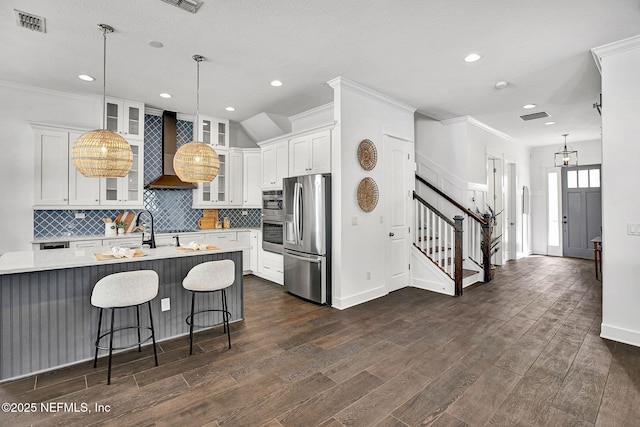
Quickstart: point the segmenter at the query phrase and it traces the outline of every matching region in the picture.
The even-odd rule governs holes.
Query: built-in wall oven
[[[283,195],[282,190],[264,190],[262,197],[262,244],[263,250],[279,253],[283,253],[283,225],[284,221],[283,200]]]

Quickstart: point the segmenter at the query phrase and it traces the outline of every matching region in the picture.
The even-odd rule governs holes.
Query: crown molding
[[[340,76],[326,82],[335,90],[337,87],[345,88],[351,91],[362,95],[374,100],[379,101],[401,111],[414,114],[416,110],[416,108],[396,100],[388,96],[357,83]]]
[[[440,121],[442,124],[447,125],[463,122],[465,122],[478,128],[488,132],[500,138],[510,142],[514,142],[516,140],[514,138],[485,124],[470,116],[462,116]]]
[[[48,130],[67,131],[65,132],[74,131],[84,133],[89,132],[91,129],[83,127],[79,127],[70,125],[66,125],[45,123],[30,121],[26,122],[34,129],[44,130]]]
[[[8,81],[0,80],[0,86],[5,87],[29,91],[31,92],[44,94],[51,95],[61,96],[72,99],[87,101],[99,101],[102,97],[102,95],[84,95],[76,93],[66,92],[50,89],[26,85],[18,83]]]
[[[323,124],[302,130],[281,135],[262,141],[255,143],[260,147],[267,145],[274,142],[285,140],[325,130],[332,130],[335,126],[337,122],[331,121]]]
[[[640,35],[637,35],[601,46],[593,48],[591,50],[593,56],[597,67],[600,73],[602,73],[602,64],[604,57],[640,47]]]
[[[164,110],[159,109],[157,108],[145,106],[145,114],[150,115],[157,116],[161,117],[163,113]],[[181,113],[176,113],[176,117],[178,121],[179,120],[195,122],[195,116]]]
[[[295,115],[289,116],[288,119],[292,121],[303,119],[329,110],[333,111],[334,103],[333,102],[305,111]]]

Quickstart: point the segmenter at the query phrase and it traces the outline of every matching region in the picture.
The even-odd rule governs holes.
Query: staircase
[[[463,294],[463,288],[479,281],[490,282],[490,248],[491,224],[487,216],[481,216],[464,207],[420,176],[416,174],[418,183],[427,187],[459,213],[452,218],[448,217],[414,191],[414,230],[412,256],[413,281],[416,286],[433,291],[458,296]]]

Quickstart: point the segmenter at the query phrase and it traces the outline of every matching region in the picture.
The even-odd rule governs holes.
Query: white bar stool
[[[141,352],[141,344],[151,339],[153,343],[155,365],[158,366],[158,362],[154,330],[150,302],[157,296],[159,279],[157,273],[152,270],[140,270],[127,272],[115,273],[104,277],[97,282],[93,289],[91,297],[91,304],[100,309],[97,337],[95,345],[94,369],[97,365],[98,350],[109,350],[108,371],[107,384],[110,384],[114,333],[125,329],[137,329],[138,342],[130,346],[115,348],[116,350],[130,348],[137,346]],[[134,307],[136,308],[137,326],[126,326],[114,329],[115,310],[120,309]],[[150,327],[140,327],[140,319],[139,306],[148,303]],[[101,334],[101,329],[103,309],[111,309],[111,326],[109,331]],[[148,329],[152,332],[150,336],[142,341],[140,329]],[[109,335],[109,347],[100,346],[100,340]]]
[[[194,315],[207,312],[222,312],[223,316],[223,330],[227,333],[228,339],[228,348],[231,348],[229,321],[231,315],[228,308],[225,290],[235,282],[235,263],[231,260],[226,260],[212,261],[199,264],[193,267],[183,280],[183,287],[188,291],[192,292],[191,305],[191,314],[186,318],[186,322],[190,327],[190,350],[189,354],[193,355],[193,333],[194,323],[193,319]],[[221,291],[222,309],[208,309],[194,312],[195,298],[196,293],[212,292]]]

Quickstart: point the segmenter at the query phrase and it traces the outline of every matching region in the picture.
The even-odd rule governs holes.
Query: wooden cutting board
[[[99,261],[104,260],[125,259],[126,259],[126,257],[122,258],[117,258],[113,255],[109,254],[98,253],[94,253],[94,258]],[[145,256],[146,254],[140,250],[136,249],[133,258]]]
[[[122,222],[126,223],[124,228],[126,233],[132,232],[134,227],[135,227],[135,219],[136,215],[132,212],[130,212],[126,211],[121,213],[116,217],[115,222]]]
[[[216,209],[204,209],[203,212],[203,216],[207,218],[214,218],[216,221],[218,218],[218,210]]]
[[[218,218],[202,217],[198,219],[198,227],[201,229],[213,229],[216,227],[217,219]]]
[[[181,246],[175,248],[179,251],[191,252],[194,252],[198,250],[185,247]],[[216,250],[220,249],[219,247],[212,245],[207,245],[206,249],[203,250]],[[199,250],[200,251],[203,251],[201,250],[203,249]]]

